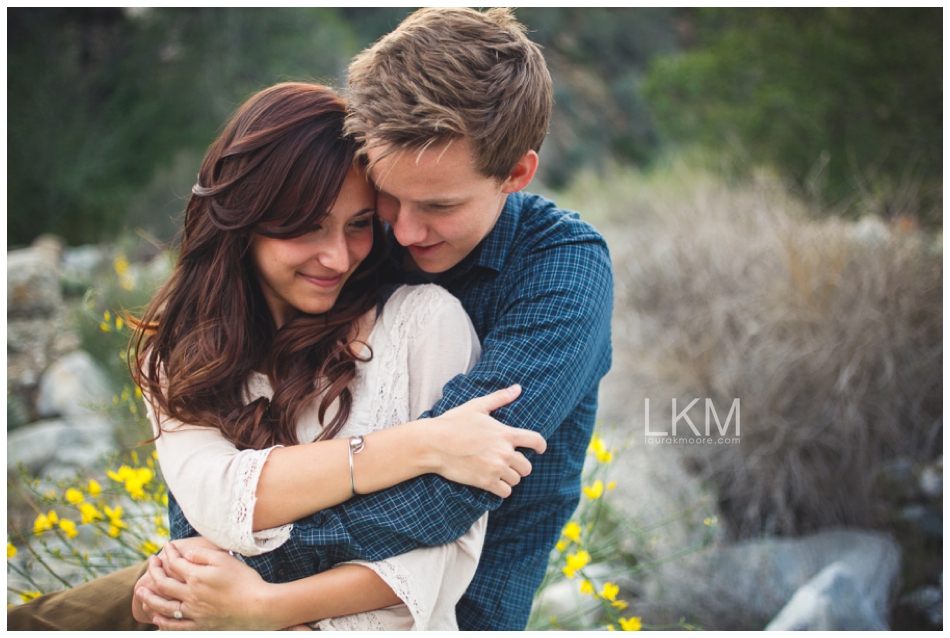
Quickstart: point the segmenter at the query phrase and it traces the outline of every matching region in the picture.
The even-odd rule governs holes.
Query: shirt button
[[[282,568],[277,570],[277,576],[278,580],[282,581],[286,578],[287,574],[287,570]]]

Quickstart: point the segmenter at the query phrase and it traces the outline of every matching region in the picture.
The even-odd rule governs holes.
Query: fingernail
[[[522,388],[519,384],[514,384],[509,387],[509,391],[516,392],[520,392]]]

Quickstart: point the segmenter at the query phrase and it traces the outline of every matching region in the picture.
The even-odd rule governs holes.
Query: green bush
[[[769,163],[793,179],[800,187],[827,201],[837,202],[854,195],[875,181],[883,203],[881,213],[888,217],[913,212],[922,214],[927,222],[938,223],[942,172],[942,16],[940,9],[821,8],[817,9],[759,9],[699,10],[694,17],[699,43],[686,53],[654,59],[643,88],[661,132],[670,140],[682,144],[698,143],[712,149],[731,152],[753,164]],[[912,186],[912,201],[907,201],[907,187]]]

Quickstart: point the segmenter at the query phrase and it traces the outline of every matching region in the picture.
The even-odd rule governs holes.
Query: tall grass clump
[[[888,515],[880,494],[880,472],[888,461],[900,456],[923,462],[939,455],[942,445],[942,241],[908,226],[866,217],[856,223],[823,214],[820,221],[775,178],[760,174],[749,184],[727,184],[675,163],[651,176],[615,172],[606,180],[628,196],[613,199],[607,186],[592,200],[613,253],[618,283],[615,330],[640,360],[641,371],[675,396],[711,398],[716,406],[729,406],[735,398],[741,398],[741,442],[733,445],[701,445],[682,448],[688,464],[713,484],[729,535],[737,539],[769,534],[795,535],[832,525],[880,525]],[[581,182],[578,200],[596,189]]]

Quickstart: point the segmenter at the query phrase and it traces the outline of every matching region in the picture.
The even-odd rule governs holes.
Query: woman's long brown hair
[[[277,444],[297,444],[296,425],[302,411],[324,392],[317,415],[324,426],[320,439],[332,438],[346,422],[353,401],[348,385],[354,377],[357,359],[347,344],[360,317],[376,305],[379,291],[377,272],[386,248],[378,221],[374,221],[374,238],[371,252],[346,283],[332,310],[320,315],[297,314],[277,330],[258,283],[247,246],[252,233],[281,238],[296,237],[315,229],[327,214],[355,160],[355,143],[342,135],[346,103],[327,87],[303,83],[284,83],[265,90],[250,98],[232,117],[206,155],[187,207],[177,267],[135,326],[128,356],[133,379],[147,394],[157,412],[189,424],[216,427],[240,449],[260,449]],[[260,398],[247,404],[246,383],[254,370],[266,374],[274,391],[272,399]],[[329,425],[323,423],[328,407],[339,398],[339,409]]]

